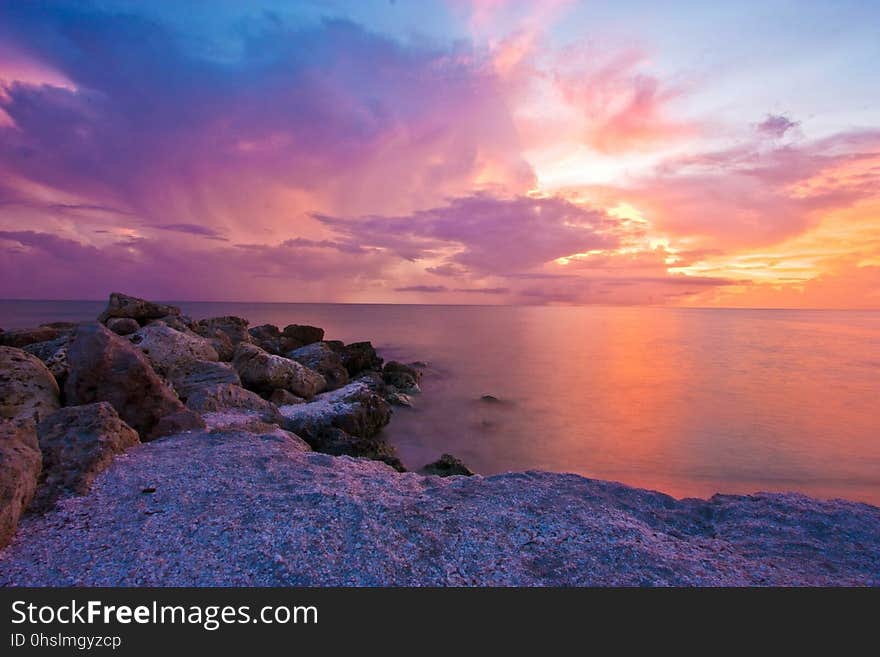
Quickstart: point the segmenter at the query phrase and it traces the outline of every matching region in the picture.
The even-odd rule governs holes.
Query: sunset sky
[[[880,308],[880,3],[859,1],[651,2],[523,2],[499,0],[303,2],[4,2],[0,3],[0,298],[101,299],[112,289],[160,299],[514,304],[581,303],[708,306]]]

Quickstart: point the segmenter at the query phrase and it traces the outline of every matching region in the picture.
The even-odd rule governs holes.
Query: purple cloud
[[[756,125],[756,131],[760,134],[774,138],[782,138],[788,131],[800,126],[799,122],[794,121],[783,115],[768,114],[764,120]]]

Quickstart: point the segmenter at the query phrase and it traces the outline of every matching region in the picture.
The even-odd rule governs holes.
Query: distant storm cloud
[[[781,138],[788,132],[798,127],[800,122],[794,121],[784,115],[780,115],[768,114],[765,119],[756,125],[757,132],[763,135],[775,138]]]

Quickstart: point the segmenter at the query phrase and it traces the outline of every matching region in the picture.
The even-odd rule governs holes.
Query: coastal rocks
[[[287,353],[287,357],[321,374],[326,380],[328,390],[333,390],[345,385],[349,382],[349,376],[339,354],[334,351],[324,342],[314,342]],[[314,328],[312,327],[297,327],[301,328]]]
[[[167,316],[177,316],[181,314],[180,309],[174,306],[156,303],[120,293],[115,292],[110,295],[107,307],[99,317],[98,322],[105,323],[111,318],[130,318],[136,320],[141,326],[152,319],[160,319]]]
[[[268,400],[277,406],[297,404],[305,403],[306,400],[286,390],[280,389],[275,389],[270,396],[269,394]]]
[[[339,354],[346,369],[352,378],[362,372],[369,370],[381,370],[383,361],[378,355],[371,342],[367,341],[353,343],[346,345],[339,341],[328,341],[328,346]]]
[[[72,335],[68,348],[69,373],[65,386],[66,403],[79,405],[100,401],[108,401],[125,422],[139,433],[142,441],[155,439],[171,429],[169,421],[158,427],[161,418],[185,410],[175,393],[158,376],[143,353],[124,338],[116,335],[99,323],[79,325]]]
[[[474,474],[461,460],[452,455],[444,453],[438,460],[424,466],[423,471],[425,474],[445,477],[461,475],[466,476],[473,476]]]
[[[53,375],[39,358],[20,349],[2,346],[0,350],[0,418],[38,422],[60,408],[60,399],[59,388]]]
[[[194,360],[217,361],[219,356],[212,346],[203,338],[193,333],[180,331],[170,327],[162,321],[155,321],[140,329],[127,338],[145,354],[157,372],[166,376],[170,370],[181,365]]]
[[[196,431],[206,428],[206,424],[199,414],[186,408],[183,408],[179,410],[161,417],[154,427],[148,439],[152,440],[160,437]]]
[[[3,332],[0,332],[0,346],[16,347],[20,349],[28,345],[55,340],[67,333],[71,329],[65,328],[66,324],[61,325],[61,327],[45,325],[34,328],[17,329]]]
[[[0,419],[0,549],[8,544],[15,532],[20,517],[31,501],[36,490],[42,459],[33,422],[14,422],[10,420]]]
[[[181,363],[172,368],[168,374],[168,379],[181,400],[185,402],[188,398],[201,389],[219,384],[232,384],[240,387],[241,381],[235,369],[228,363],[212,361],[193,360]]]
[[[266,324],[249,328],[249,334],[251,338],[251,342],[270,354],[278,355],[281,350],[281,333],[278,327],[270,324]]]
[[[45,418],[37,427],[39,444],[43,459],[43,467],[38,490],[33,504],[35,509],[46,510],[52,507],[57,499],[68,494],[82,495],[88,492],[95,477],[109,466],[115,456],[140,442],[137,433],[120,419],[113,407],[108,402],[98,402],[92,404],[66,407]]]
[[[421,371],[415,368],[396,361],[389,361],[385,365],[382,371],[382,377],[384,382],[402,392],[409,393],[420,392],[419,385],[422,375]]]
[[[187,407],[203,415],[210,413],[239,412],[254,416],[264,422],[277,424],[283,422],[283,417],[275,405],[256,394],[237,385],[222,383],[200,389],[187,399]]]
[[[497,397],[489,394],[485,394],[480,397],[480,401],[489,404],[500,404],[501,400]]]
[[[313,401],[307,403],[280,407],[280,411],[284,417],[284,427],[305,439],[315,450],[337,455],[350,455],[382,460],[399,469],[403,469],[394,449],[379,432],[391,419],[391,409],[387,402],[374,392],[364,382],[355,382],[337,390],[318,395]]]
[[[141,327],[135,319],[128,317],[111,317],[106,321],[105,326],[118,335],[124,336],[129,335],[137,331]]]
[[[240,343],[236,349],[233,364],[239,375],[244,386],[268,397],[275,389],[283,389],[301,397],[310,398],[326,388],[326,381],[323,376],[293,360],[268,353],[254,344]]]
[[[64,335],[54,340],[30,344],[25,346],[23,350],[36,356],[45,364],[47,368],[54,376],[59,386],[62,387],[68,371],[67,352],[68,335]]]
[[[322,341],[325,333],[323,328],[306,325],[291,324],[285,327],[282,333],[282,338],[280,347],[283,352],[287,352],[315,343]]]
[[[193,326],[193,331],[208,340],[217,352],[220,360],[228,362],[232,360],[235,347],[242,342],[248,343],[252,341],[248,329],[248,320],[234,316],[223,316],[196,321]]]

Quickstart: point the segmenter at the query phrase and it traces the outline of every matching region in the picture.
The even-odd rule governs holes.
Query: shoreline
[[[115,293],[96,324],[58,323],[0,333],[4,401],[1,444],[13,467],[3,466],[3,527],[0,557],[0,585],[253,585],[257,584],[364,585],[880,585],[880,508],[865,503],[784,493],[681,498],[573,474],[528,471],[489,476],[473,475],[464,463],[447,454],[418,473],[407,472],[382,430],[390,422],[394,406],[411,406],[422,376],[419,363],[383,362],[370,342],[325,341],[323,328],[301,325],[250,327],[246,318],[222,317],[193,321],[175,307]],[[218,553],[227,555],[209,571],[202,570]],[[232,568],[238,562],[253,565],[243,571]]]

